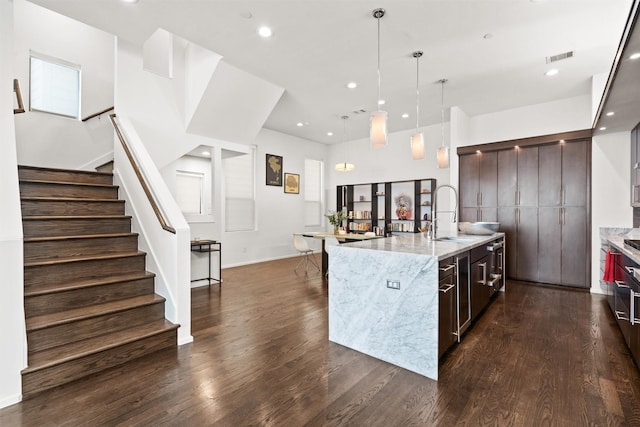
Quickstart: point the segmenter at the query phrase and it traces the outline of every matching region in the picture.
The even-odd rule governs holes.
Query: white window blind
[[[254,149],[250,154],[236,156],[223,159],[222,163],[225,182],[224,184],[225,194],[225,230],[230,232],[237,231],[251,231],[255,229],[255,202],[254,179]]]
[[[176,201],[182,212],[186,214],[195,214],[202,215],[204,210],[203,201],[203,192],[204,174],[195,172],[176,171]]]
[[[322,182],[323,162],[318,160],[309,159],[305,159],[304,178],[304,195],[305,215],[304,213],[305,226],[320,226],[322,215],[322,201],[323,187]]]
[[[31,55],[30,60],[30,109],[79,119],[80,111],[80,66],[49,58]]]

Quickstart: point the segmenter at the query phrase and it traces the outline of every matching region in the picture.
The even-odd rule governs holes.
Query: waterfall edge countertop
[[[438,379],[439,301],[439,260],[469,251],[474,248],[503,237],[505,233],[495,233],[491,235],[458,235],[455,239],[429,240],[422,234],[410,234],[343,244],[329,247],[328,315],[329,319],[329,340],[336,343],[433,379]]]
[[[402,253],[409,253],[434,257],[439,260],[464,252],[497,239],[504,236],[504,233],[497,232],[490,235],[472,235],[460,234],[456,235],[442,236],[435,240],[429,240],[424,233],[399,235],[381,239],[376,239],[358,242],[354,242],[340,245],[346,247],[364,249],[387,252]]]

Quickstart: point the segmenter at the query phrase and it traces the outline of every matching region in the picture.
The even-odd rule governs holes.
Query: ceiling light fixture
[[[545,73],[546,76],[554,76],[558,74],[559,72],[559,70],[557,69],[551,69],[546,72]]]
[[[209,156],[212,154],[208,151],[203,151],[201,154],[204,156]]]
[[[411,137],[411,154],[413,160],[420,160],[424,159],[425,155],[424,148],[424,136],[422,132],[419,132],[419,60],[423,53],[422,51],[415,51],[412,56],[416,59],[416,131]]]
[[[349,172],[354,170],[355,169],[355,165],[354,164],[347,161],[343,162],[340,162],[335,164],[335,170],[339,172]],[[344,115],[340,117],[343,121],[343,135],[342,142],[344,143],[346,140],[346,120],[350,117],[346,115]]]
[[[378,46],[377,57],[378,89],[378,110],[372,113],[370,121],[370,143],[373,148],[380,148],[386,146],[387,142],[387,112],[380,109],[381,91],[380,59],[380,20],[385,14],[385,10],[381,8],[373,9],[373,16],[377,21]]]
[[[607,112],[606,115],[607,116],[611,117],[612,116],[616,113],[612,111],[609,112]]]
[[[333,136],[333,132],[329,131],[328,133],[327,131],[327,136]]]
[[[350,89],[355,89],[357,87],[357,83],[355,82],[350,82],[345,86]]]
[[[445,113],[444,104],[444,85],[448,80],[444,78],[439,80],[439,82],[441,85],[441,136],[442,146],[438,148],[437,153],[437,164],[438,168],[449,168],[449,147],[445,146],[444,127],[444,117]]]
[[[401,117],[404,119],[408,118],[409,116],[409,114],[407,113],[403,113]]]
[[[640,58],[640,53],[634,53],[628,57],[632,60],[634,60]]]
[[[133,4],[138,2],[138,0],[122,0],[122,2],[126,3]]]
[[[299,122],[295,125],[298,127],[301,127],[305,125],[301,122]]]
[[[606,130],[607,128],[603,126],[604,127],[600,127],[599,130],[602,131]]]
[[[261,37],[266,38],[268,38],[272,36],[272,31],[269,27],[263,26],[258,29],[258,33]]]

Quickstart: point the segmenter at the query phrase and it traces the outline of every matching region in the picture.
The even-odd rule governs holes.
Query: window
[[[231,232],[236,231],[251,231],[255,230],[255,223],[254,158],[255,148],[250,153],[231,157],[227,157],[222,160],[224,179],[225,205],[225,231]]]
[[[304,176],[304,187],[305,215],[304,213],[305,226],[320,226],[322,215],[322,201],[323,187],[322,182],[323,162],[318,160],[305,159]]]
[[[30,59],[30,111],[40,111],[78,119],[80,114],[80,66],[63,61],[32,53]]]
[[[195,172],[176,171],[176,201],[181,210],[185,214],[189,214],[204,215],[204,199],[203,194],[204,174]]]

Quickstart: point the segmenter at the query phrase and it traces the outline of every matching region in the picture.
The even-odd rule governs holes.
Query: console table
[[[203,280],[209,280],[209,287],[213,282],[222,285],[221,270],[221,243],[214,240],[191,240],[191,252],[197,252],[201,253],[205,252],[208,253],[208,277],[197,279],[191,280],[191,282]],[[213,278],[211,272],[211,252],[217,252],[218,256],[218,278]]]

